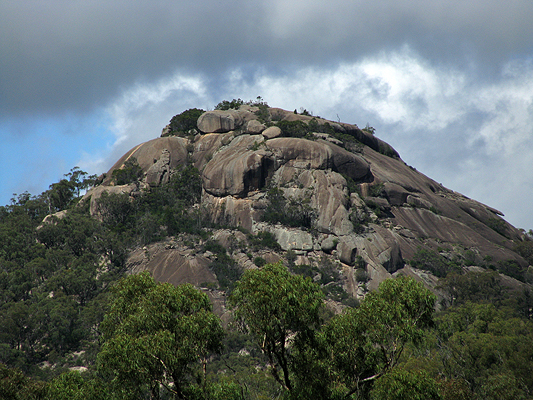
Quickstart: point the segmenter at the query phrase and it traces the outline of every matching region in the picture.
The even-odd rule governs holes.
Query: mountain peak
[[[500,212],[444,187],[403,162],[397,152],[388,144],[376,137],[371,127],[361,129],[355,125],[331,121],[304,112],[300,113],[269,107],[263,102],[249,104],[237,104],[235,108],[224,107],[211,111],[192,109],[175,116],[163,130],[161,137],[143,143],[130,150],[110,169],[101,185],[90,192],[93,214],[97,212],[96,202],[102,192],[138,193],[165,184],[177,168],[190,164],[199,170],[202,182],[201,208],[211,222],[217,226],[242,230],[255,234],[268,231],[276,240],[282,250],[267,256],[274,259],[283,257],[287,251],[295,255],[296,264],[317,266],[326,259],[335,264],[344,276],[343,287],[355,296],[361,295],[361,283],[355,275],[357,268],[364,268],[369,279],[367,287],[372,289],[392,274],[405,273],[431,284],[427,272],[416,269],[416,259],[425,251],[446,260],[469,260],[464,265],[487,267],[510,262],[523,269],[529,264],[513,250],[514,242],[523,240],[523,233],[503,220]],[[117,185],[114,176],[126,167],[128,160],[135,160],[140,170],[136,183]],[[248,259],[237,256],[243,269],[251,267]],[[154,270],[149,261],[139,262],[143,268]]]

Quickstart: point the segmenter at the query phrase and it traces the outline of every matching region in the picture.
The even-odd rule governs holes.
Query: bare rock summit
[[[375,288],[384,279],[403,271],[412,275],[411,260],[422,249],[453,257],[464,257],[467,252],[478,263],[489,256],[494,263],[512,260],[522,266],[528,263],[513,250],[514,242],[522,239],[523,233],[506,222],[497,210],[446,188],[403,162],[396,150],[369,132],[355,126],[275,108],[245,106],[238,109],[208,111],[198,117],[196,134],[160,137],[138,145],[125,154],[108,172],[102,184],[87,194],[93,203],[104,191],[134,194],[166,183],[173,170],[190,163],[200,170],[203,188],[199,209],[206,210],[206,216],[212,223],[229,230],[223,242],[228,247],[228,235],[234,237],[240,230],[251,233],[270,232],[280,244],[279,249],[260,253],[261,258],[271,260],[286,259],[288,251],[296,264],[321,267],[326,261],[342,272],[344,288],[356,297],[361,295],[361,284],[356,272],[362,269],[368,278],[367,289]],[[175,282],[212,282],[216,278],[207,268],[209,255],[194,255],[183,246],[178,250],[158,247],[152,258],[145,257],[143,252],[134,252],[132,260],[135,270],[149,269],[160,279]],[[304,213],[309,222],[307,226],[288,226],[286,222],[269,222],[264,219],[272,206],[272,192],[284,197],[286,204]],[[136,158],[143,174],[137,183],[118,187],[112,181],[113,171],[124,167],[126,160]],[[232,250],[233,257],[244,269],[255,267],[248,257],[236,245]],[[247,242],[245,234],[237,242]]]

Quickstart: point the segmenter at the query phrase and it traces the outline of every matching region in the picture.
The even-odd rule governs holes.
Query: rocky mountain
[[[503,272],[504,266],[526,271],[529,263],[515,251],[516,244],[524,239],[524,233],[505,221],[501,212],[447,188],[407,165],[392,147],[375,136],[373,130],[271,107],[260,104],[239,104],[237,109],[216,110],[202,113],[190,129],[177,131],[170,125],[164,128],[162,136],[136,146],[119,159],[99,184],[85,195],[91,201],[91,214],[98,215],[98,200],[104,192],[127,194],[134,197],[168,182],[176,168],[192,163],[200,172],[203,186],[200,203],[196,205],[212,223],[212,236],[228,253],[241,270],[282,259],[326,285],[334,286],[356,298],[361,297],[391,275],[400,273],[416,277],[434,290],[439,277],[450,271],[438,272],[439,265],[454,265],[460,269],[492,268]],[[211,264],[217,255],[180,235],[133,250],[128,259],[129,269],[134,272],[149,270],[157,280],[175,283],[190,282],[199,287],[210,288],[210,294],[220,314],[224,312],[224,292],[217,290],[219,282]],[[125,168],[134,159],[143,173],[135,182],[119,185],[113,180],[114,172]],[[253,248],[249,242],[266,231],[280,246]],[[438,266],[424,265],[416,260],[429,254]],[[509,285],[523,285],[519,280],[506,278]],[[329,273],[332,282],[322,280]]]

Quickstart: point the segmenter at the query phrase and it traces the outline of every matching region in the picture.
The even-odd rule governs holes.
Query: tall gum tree
[[[175,287],[169,283],[157,284],[147,272],[123,278],[113,289],[113,297],[110,309],[101,325],[104,341],[101,351],[98,356],[98,364],[101,372],[111,375],[115,383],[122,387],[130,387],[139,395],[148,389],[153,399],[160,399],[160,388],[163,387],[177,399],[186,399],[190,388],[205,380],[203,373],[208,355],[219,352],[223,335],[220,319],[212,313],[212,306],[207,296],[188,284]]]

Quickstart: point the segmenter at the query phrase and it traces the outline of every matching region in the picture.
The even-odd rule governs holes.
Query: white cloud
[[[110,121],[108,129],[115,137],[114,142],[102,153],[96,154],[84,153],[79,164],[85,169],[99,173],[108,169],[121,156],[131,148],[145,141],[150,140],[159,136],[163,127],[167,124],[172,116],[192,107],[202,108],[212,102],[206,93],[207,88],[204,79],[197,75],[183,74],[178,72],[170,76],[159,80],[153,83],[138,83],[126,90],[106,107],[107,113]]]
[[[205,96],[205,86],[201,78],[197,76],[192,76],[175,74],[169,78],[162,79],[153,84],[142,83],[138,83],[132,88],[124,92],[120,98],[112,103],[108,108],[109,113],[114,122],[112,129],[115,134],[118,138],[117,145],[132,136],[138,136],[142,137],[146,135],[138,132],[139,124],[143,125],[147,118],[153,119],[146,114],[152,113],[159,115],[168,111],[166,105],[170,102],[187,103],[194,99]]]
[[[528,144],[527,149],[531,149],[533,138],[533,71],[531,62],[514,62],[507,64],[501,81],[488,87],[480,89],[473,101],[475,107],[487,115],[477,135],[486,143],[489,154],[496,155],[503,152],[506,157],[511,157],[524,150],[524,145]]]
[[[413,166],[449,187],[503,211],[512,222],[520,226],[533,227],[533,217],[524,220],[522,216],[528,205],[523,199],[533,197],[531,162],[533,114],[533,73],[528,63],[508,64],[498,82],[478,85],[466,72],[433,65],[405,46],[401,51],[384,53],[352,63],[342,63],[329,68],[307,67],[292,70],[284,74],[273,73],[265,69],[258,69],[250,76],[249,69],[237,68],[228,71],[224,82],[179,73],[151,84],[138,84],[107,107],[114,122],[112,128],[117,140],[110,154],[102,163],[109,166],[128,149],[143,141],[157,137],[171,116],[191,107],[208,108],[224,99],[240,98],[247,100],[262,96],[270,105],[291,110],[302,107],[325,118],[336,120],[338,115],[343,122],[363,124],[367,122],[379,128],[378,136],[392,144]]]

